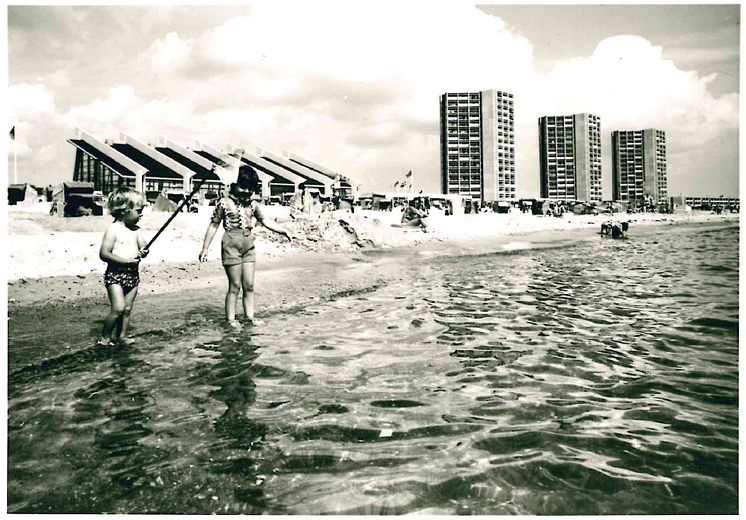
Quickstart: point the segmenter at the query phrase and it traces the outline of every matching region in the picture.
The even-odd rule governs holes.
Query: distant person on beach
[[[148,254],[147,243],[138,225],[146,201],[143,194],[129,187],[120,187],[109,196],[108,203],[109,211],[115,220],[104,233],[99,255],[100,259],[108,264],[104,277],[104,281],[111,306],[110,311],[104,321],[102,336],[98,341],[98,345],[131,344],[133,340],[127,338],[127,330],[134,301],[137,295],[139,283],[139,261]]]
[[[305,191],[310,195],[310,200],[309,204],[310,208],[308,212],[312,214],[319,214],[323,212],[323,205],[320,198],[320,191],[316,188],[310,188]]]
[[[307,194],[306,183],[304,182],[299,184],[298,188],[289,201],[290,211],[291,218],[307,213],[306,214],[310,213],[310,195]]]
[[[417,197],[409,202],[409,203],[405,208],[402,214],[401,224],[394,224],[393,227],[420,227],[425,232],[427,232],[428,224],[426,219],[427,215],[426,211],[422,207],[420,203],[419,197]]]
[[[217,203],[205,235],[202,249],[199,258],[200,262],[206,262],[210,245],[221,223],[224,230],[221,246],[222,261],[229,283],[225,299],[225,313],[229,325],[235,328],[241,328],[240,323],[236,319],[236,305],[239,291],[242,291],[242,300],[245,317],[249,322],[254,323],[254,285],[256,256],[253,236],[254,219],[275,233],[283,235],[290,240],[295,237],[281,226],[265,216],[258,202],[252,199],[252,195],[261,191],[261,184],[256,171],[251,166],[245,165],[240,168],[237,182],[231,185],[228,195],[220,199]]]

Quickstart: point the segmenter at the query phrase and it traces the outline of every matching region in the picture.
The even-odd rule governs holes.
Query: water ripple
[[[412,268],[409,278],[360,297],[342,298],[284,316],[270,317],[264,326],[238,333],[221,329],[206,319],[196,330],[167,330],[125,350],[87,350],[9,375],[8,416],[8,511],[30,513],[443,514],[731,514],[738,511],[738,227],[719,230],[676,229],[665,235],[643,235],[623,242],[602,240],[565,248],[460,258],[434,257]]]

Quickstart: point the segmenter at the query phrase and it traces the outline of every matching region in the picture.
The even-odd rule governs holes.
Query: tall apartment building
[[[542,198],[585,201],[602,201],[601,141],[600,136],[600,117],[583,113],[564,116],[546,116],[539,118],[540,193]]]
[[[516,199],[514,111],[513,94],[491,89],[478,92],[464,93],[446,93],[440,96],[441,189],[443,193],[470,196],[483,202]]]
[[[665,132],[653,129],[629,131],[612,131],[612,179],[613,199],[622,201],[643,200],[647,197],[652,197],[655,203],[666,201],[667,197],[666,145]]]

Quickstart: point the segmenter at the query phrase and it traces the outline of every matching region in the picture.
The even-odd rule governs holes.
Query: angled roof
[[[61,186],[65,188],[78,189],[94,189],[94,183],[89,181],[64,181],[57,185],[58,189]]]
[[[79,139],[68,139],[67,141],[82,151],[95,159],[99,160],[106,166],[123,177],[128,178],[135,178],[135,173],[112,158],[83,140]]]
[[[292,162],[316,172],[320,174],[331,179],[335,178],[326,173],[308,164],[305,164],[293,158],[287,158]],[[352,186],[344,179],[340,179],[340,186],[343,187],[349,188]]]
[[[205,158],[218,165],[222,164],[222,161],[217,157],[203,150],[194,150],[194,154],[195,153]]]
[[[200,180],[206,176],[206,180],[209,181],[220,182],[220,179],[216,173],[209,170],[200,165],[170,148],[164,147],[156,147],[157,151],[165,155],[184,166],[195,172],[194,176],[192,178],[195,180]]]
[[[256,162],[242,156],[242,162],[251,166],[272,177],[274,181],[270,181],[271,183],[286,184],[293,185],[293,182],[264,167]],[[221,164],[221,160],[213,154],[203,150],[194,150],[195,153],[217,164]]]
[[[278,167],[286,170],[294,174],[303,178],[305,183],[307,187],[324,187],[324,183],[310,177],[297,169],[293,169],[279,162],[271,157],[265,156],[261,158],[269,162]]]
[[[150,179],[184,179],[181,174],[171,169],[128,144],[119,143],[115,143],[110,146],[132,160],[138,163],[147,169],[146,177]]]
[[[300,155],[287,150],[283,150],[283,156],[289,160],[313,171],[321,174],[335,181],[339,179],[341,186],[346,187],[350,187],[354,184],[359,186],[363,184],[362,182],[349,175],[344,174],[326,166],[320,164]]]
[[[280,175],[265,167],[257,162],[250,159],[251,158],[243,157],[241,159],[243,163],[247,164],[258,170],[259,170],[271,176],[274,179],[269,183],[280,184],[295,185],[292,181]]]

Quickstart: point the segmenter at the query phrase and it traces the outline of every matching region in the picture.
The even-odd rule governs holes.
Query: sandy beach
[[[357,211],[325,214],[320,218],[282,223],[299,237],[293,243],[261,227],[256,231],[258,257],[256,281],[257,317],[262,317],[351,294],[368,292],[394,279],[407,279],[406,262],[434,255],[453,255],[543,247],[580,240],[596,239],[600,225],[608,216],[568,215],[563,218],[533,216],[524,214],[430,215],[431,233],[391,227],[400,220],[400,212]],[[101,280],[106,265],[97,258],[101,237],[111,220],[109,216],[66,219],[47,216],[44,203],[27,208],[9,208],[7,264],[10,370],[90,346],[109,307]],[[150,334],[167,324],[185,326],[203,319],[220,320],[226,283],[220,260],[219,235],[210,248],[210,261],[201,265],[197,260],[211,208],[203,207],[199,213],[178,215],[152,246],[150,255],[141,263],[141,285],[133,316],[133,334]],[[630,221],[630,237],[643,226],[738,222],[738,214],[715,215],[707,211],[690,215],[642,214],[625,215]],[[140,224],[149,240],[170,215],[147,212]],[[72,337],[56,338],[55,325],[79,320],[80,331]],[[280,221],[287,217],[287,207],[269,207],[267,213]],[[50,352],[43,339],[53,336],[57,350],[61,344],[65,352]],[[164,316],[164,298],[172,302]],[[159,312],[152,313],[157,299]]]

